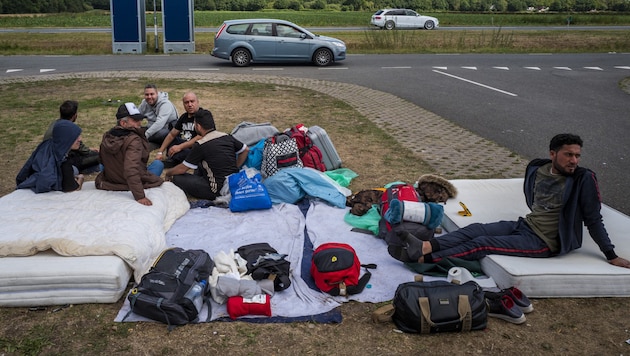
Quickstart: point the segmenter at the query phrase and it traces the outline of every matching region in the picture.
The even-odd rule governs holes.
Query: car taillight
[[[216,37],[215,35],[215,39],[217,39],[225,28],[226,26],[226,24],[224,23],[217,32]]]
[[[381,16],[375,16],[375,19],[380,20],[381,18]]]

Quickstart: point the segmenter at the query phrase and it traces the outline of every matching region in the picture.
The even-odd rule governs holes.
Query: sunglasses
[[[472,216],[472,214],[465,204],[463,202],[459,202],[460,206],[464,209],[462,211],[458,211],[458,214],[462,216]]]

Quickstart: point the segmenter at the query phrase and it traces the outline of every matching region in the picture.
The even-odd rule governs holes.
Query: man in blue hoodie
[[[67,120],[58,120],[53,126],[51,137],[39,144],[21,169],[16,178],[17,189],[30,189],[36,193],[43,193],[51,191],[58,191],[69,192],[81,189],[84,178],[67,158],[70,151],[78,149],[81,142],[81,129],[75,124]]]
[[[528,164],[525,175],[524,188],[526,202],[531,212],[515,221],[503,221],[485,224],[477,223],[427,241],[421,241],[410,235],[404,236],[406,246],[405,257],[408,261],[419,262],[437,262],[446,257],[454,257],[469,260],[477,260],[489,254],[496,254],[529,257],[549,257],[565,254],[582,246],[583,223],[608,261],[615,266],[630,268],[630,261],[616,255],[614,247],[602,222],[600,194],[595,173],[589,169],[578,166],[581,155],[582,140],[579,136],[571,134],[560,134],[553,137],[550,143],[550,159],[535,159]]]

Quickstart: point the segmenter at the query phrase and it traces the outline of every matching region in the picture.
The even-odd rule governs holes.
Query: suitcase
[[[318,126],[312,126],[308,129],[307,133],[314,145],[318,147],[322,153],[324,163],[326,167],[326,170],[332,170],[337,169],[341,167],[342,163],[341,159],[336,150],[331,140],[326,131],[322,128]]]

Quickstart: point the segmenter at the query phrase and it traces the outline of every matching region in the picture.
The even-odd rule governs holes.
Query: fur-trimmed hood
[[[432,174],[427,174],[420,176],[416,184],[416,188],[423,202],[445,202],[450,198],[454,198],[457,194],[457,190],[454,185],[444,178],[440,176]]]

